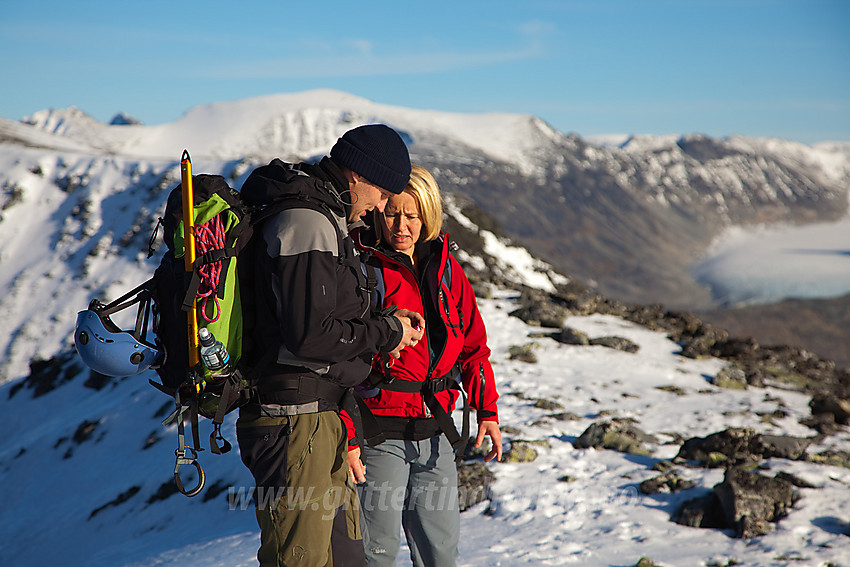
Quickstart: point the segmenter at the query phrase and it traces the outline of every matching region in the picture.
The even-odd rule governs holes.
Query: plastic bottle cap
[[[205,346],[211,345],[215,341],[210,331],[206,328],[203,327],[199,329],[198,334],[200,342]]]

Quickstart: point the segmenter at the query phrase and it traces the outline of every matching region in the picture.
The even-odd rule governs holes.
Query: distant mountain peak
[[[24,117],[20,122],[54,134],[65,135],[69,133],[69,128],[75,125],[80,126],[93,126],[102,124],[80,109],[75,106],[71,106],[63,109],[48,109],[39,111],[27,117]]]
[[[119,112],[110,120],[109,124],[118,126],[131,125],[142,125],[142,122],[130,115],[122,112]]]

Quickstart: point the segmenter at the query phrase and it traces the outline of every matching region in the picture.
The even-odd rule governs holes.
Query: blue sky
[[[536,115],[563,132],[582,135],[694,133],[780,137],[810,143],[825,140],[850,140],[850,1],[844,0],[463,0],[426,2],[327,0],[321,2],[184,0],[132,2],[110,1],[1,0],[0,5],[0,116],[16,120],[42,109],[75,106],[104,122],[121,110],[151,125],[172,121],[197,104],[319,88],[333,88],[391,105],[458,112],[510,112]]]

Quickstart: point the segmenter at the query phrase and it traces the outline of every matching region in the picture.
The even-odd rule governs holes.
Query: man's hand
[[[401,323],[403,331],[403,336],[401,341],[397,347],[388,354],[394,358],[399,358],[402,350],[408,346],[414,346],[423,337],[425,322],[424,318],[421,314],[405,309],[397,309],[393,314]]]
[[[359,446],[353,448],[349,448],[347,455],[347,461],[351,478],[354,484],[360,484],[366,481],[365,475],[366,469],[360,458],[361,456],[361,450]]]
[[[480,421],[474,448],[477,448],[481,446],[485,436],[489,436],[491,440],[492,448],[484,460],[488,462],[495,457],[497,461],[501,461],[503,453],[501,439],[501,434],[497,421]]]

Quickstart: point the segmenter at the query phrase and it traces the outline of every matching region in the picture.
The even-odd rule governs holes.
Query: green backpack
[[[106,320],[115,313],[138,303],[134,336],[143,341],[150,325],[160,357],[151,367],[157,372],[160,382],[150,380],[151,385],[175,399],[175,410],[163,421],[163,425],[177,423],[178,433],[177,463],[174,471],[177,488],[189,497],[198,494],[204,485],[204,474],[197,460],[197,453],[202,450],[198,432],[198,416],[208,417],[214,423],[209,448],[216,454],[227,453],[233,447],[220,433],[224,416],[250,400],[253,385],[247,376],[253,374],[243,362],[244,348],[245,310],[243,306],[246,284],[240,280],[239,257],[253,233],[250,211],[222,176],[201,174],[192,176],[196,258],[191,272],[186,271],[184,264],[183,214],[181,184],[174,188],[169,195],[163,215],[153,232],[149,247],[150,258],[161,224],[167,248],[152,278],[109,304],[93,301],[88,308]],[[207,328],[226,349],[230,358],[226,368],[213,374],[200,363],[189,365],[188,317],[196,301],[197,328]],[[189,491],[183,487],[178,468],[187,464],[195,467],[199,476],[197,486]],[[193,446],[186,446],[184,422],[188,419],[192,428]]]

